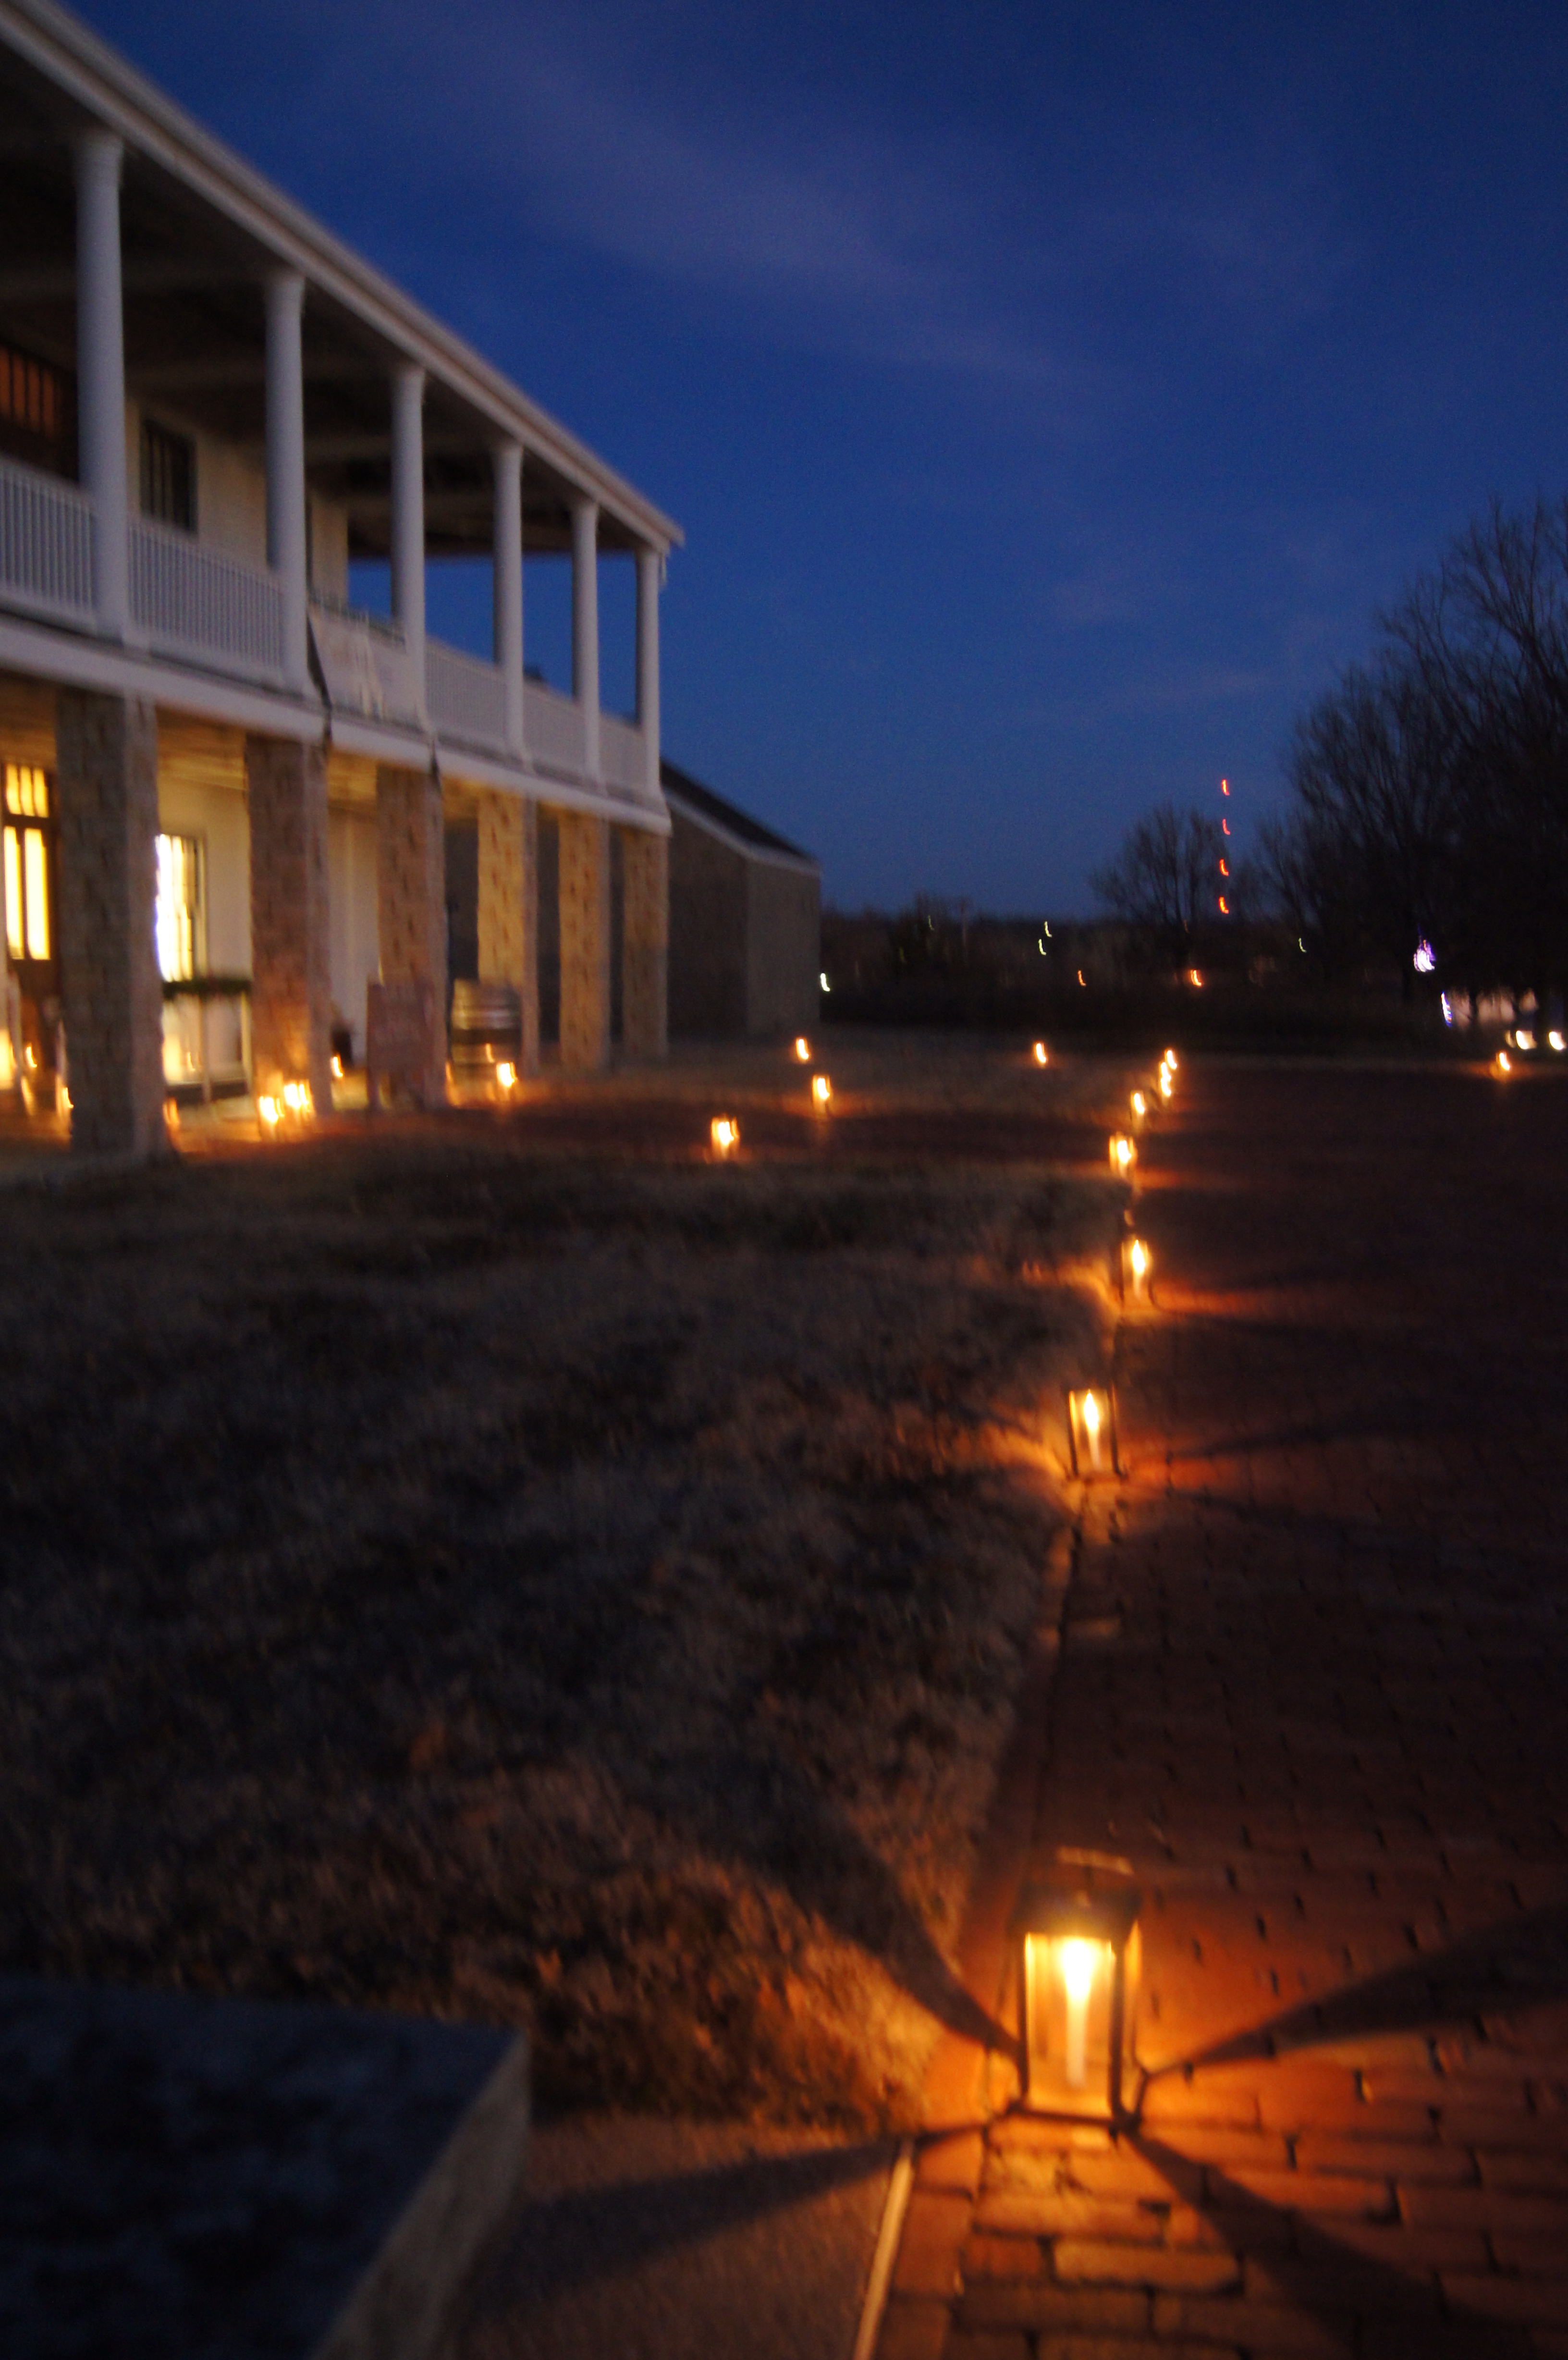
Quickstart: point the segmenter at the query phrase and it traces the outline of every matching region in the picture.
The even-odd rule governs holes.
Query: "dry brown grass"
[[[936,2016],[958,2004],[948,1962],[1057,1511],[1041,1424],[1068,1361],[1094,1349],[1101,1306],[1065,1278],[1105,1238],[1113,1192],[1029,1167],[670,1166],[529,1153],[523,1131],[470,1126],[8,1194],[0,1291],[5,1451],[0,1460],[0,1961],[54,1972],[382,2005],[531,2024],[542,2087],[553,2098],[867,2122],[908,2114]]]

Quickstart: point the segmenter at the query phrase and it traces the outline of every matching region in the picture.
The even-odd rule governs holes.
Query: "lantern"
[[[1510,1074],[1512,1069],[1511,1062],[1506,1050],[1498,1050],[1495,1060],[1493,1070],[1500,1077],[1505,1077]]]
[[[257,1114],[266,1134],[274,1137],[283,1120],[284,1107],[281,1098],[271,1094],[263,1094],[256,1101]]]
[[[819,1114],[826,1114],[830,1106],[833,1093],[831,1080],[825,1074],[814,1074],[811,1082],[811,1093],[814,1110]]]
[[[1121,1290],[1123,1298],[1146,1305],[1149,1302],[1152,1271],[1152,1256],[1147,1242],[1136,1235],[1123,1238],[1121,1245]]]
[[[810,1043],[806,1036],[798,1036],[794,1042],[793,1054],[796,1061],[802,1064],[809,1063],[811,1054]]]
[[[1033,1046],[1033,1058],[1038,1066],[1045,1067],[1049,1061],[1047,1046],[1043,1041],[1036,1041]]]
[[[1137,1161],[1137,1151],[1133,1140],[1127,1135],[1118,1133],[1112,1136],[1108,1143],[1109,1163],[1113,1171],[1118,1177],[1128,1178]]]
[[[498,1098],[503,1104],[508,1101],[517,1086],[517,1066],[509,1060],[497,1060],[495,1069],[495,1084]]]
[[[1177,1054],[1173,1048],[1168,1047],[1163,1054],[1161,1063],[1169,1067],[1173,1074],[1178,1068],[1178,1060]]]
[[[1084,1479],[1119,1472],[1114,1393],[1108,1386],[1088,1386],[1069,1390],[1067,1396],[1070,1458],[1073,1476]]]
[[[1167,1101],[1172,1097],[1174,1083],[1171,1068],[1162,1065],[1159,1076],[1159,1087],[1161,1099]]]
[[[740,1126],[735,1119],[725,1116],[713,1118],[711,1125],[711,1142],[713,1154],[721,1159],[726,1159],[734,1154],[740,1142]]]
[[[1021,1895],[1011,1923],[1019,2004],[1022,2103],[1027,2111],[1118,2123],[1128,2115],[1126,2086],[1134,2056],[1141,1945],[1138,1920],[1142,1897],[1130,1884],[1103,1888],[1062,1883],[1028,1886]]]
[[[1553,1028],[1548,1034],[1549,1046],[1554,1053],[1562,1054],[1565,1048],[1564,1036],[1562,1031]]]
[[[1149,1102],[1145,1091],[1136,1088],[1131,1094],[1129,1104],[1131,1113],[1136,1124],[1141,1124],[1148,1112]]]

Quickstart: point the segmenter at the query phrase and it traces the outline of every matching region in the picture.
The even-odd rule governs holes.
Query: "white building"
[[[559,820],[562,1063],[592,1067],[609,1054],[611,828],[621,830],[623,1041],[631,1054],[664,1049],[669,818],[659,784],[658,590],[678,527],[470,348],[245,164],[50,0],[0,0],[0,759],[5,775],[5,943],[14,1053],[46,1079],[63,1023],[75,1142],[91,1152],[148,1152],[162,1135],[166,1077],[252,1074],[257,1090],[299,1079],[328,1103],[333,1025],[363,1043],[368,983],[427,984],[445,1022],[444,823],[478,820],[480,973],[518,989],[527,1055],[537,1055],[537,831],[541,803]],[[557,694],[524,672],[523,568],[528,552],[571,552],[574,694]],[[495,566],[494,660],[482,662],[426,636],[426,557],[480,554]],[[634,723],[600,711],[597,572],[606,552],[636,565],[637,699]],[[391,622],[347,607],[352,557],[390,560]]]

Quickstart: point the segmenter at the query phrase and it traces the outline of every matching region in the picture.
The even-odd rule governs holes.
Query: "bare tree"
[[[1164,949],[1177,958],[1192,928],[1215,912],[1219,862],[1225,847],[1220,825],[1193,808],[1182,813],[1170,803],[1155,806],[1128,832],[1112,862],[1093,874],[1090,883],[1098,900],[1131,923],[1155,931]]]

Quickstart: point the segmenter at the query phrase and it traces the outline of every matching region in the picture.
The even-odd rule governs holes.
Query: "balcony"
[[[283,595],[277,574],[245,565],[186,533],[137,518],[129,526],[131,639],[136,649],[254,685],[284,688]],[[310,637],[332,712],[424,731],[421,705],[439,745],[512,764],[518,757],[506,744],[505,683],[499,668],[432,639],[427,642],[423,699],[400,630],[392,623],[314,598],[310,610]],[[93,506],[77,487],[26,466],[0,458],[0,609],[93,634],[96,629]],[[577,702],[530,678],[524,684],[524,738],[529,765],[565,781],[585,784],[584,715]],[[648,790],[647,748],[641,729],[606,713],[600,717],[601,782],[618,799],[645,800]]]

